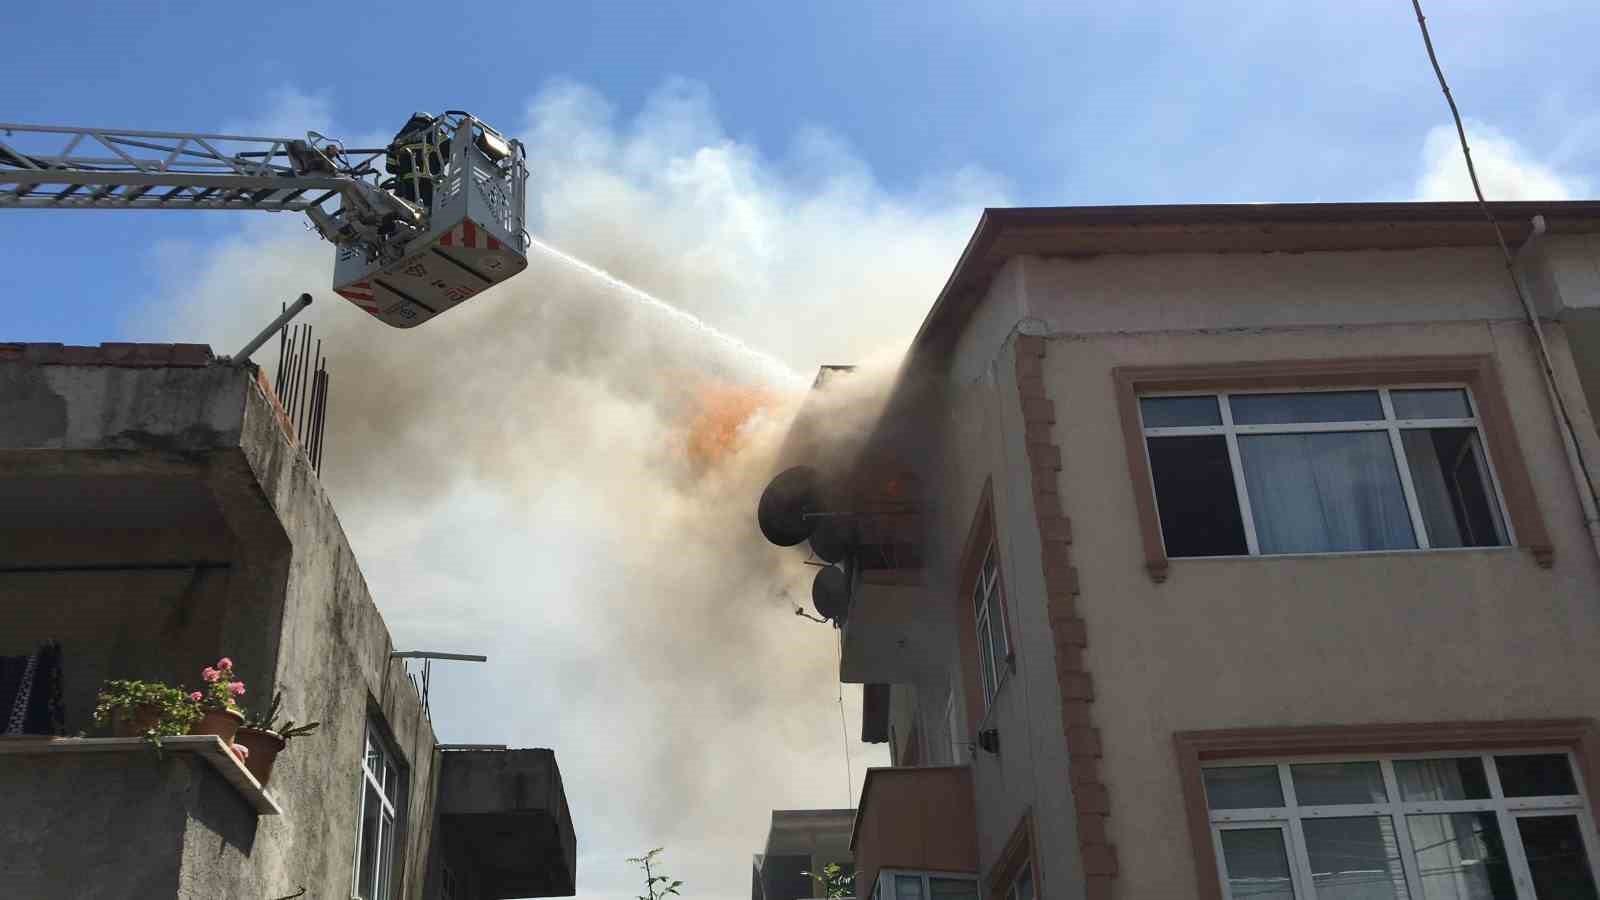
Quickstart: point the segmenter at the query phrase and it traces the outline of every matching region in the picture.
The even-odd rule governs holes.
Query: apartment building
[[[894,392],[865,442],[832,442],[825,417],[798,420],[781,475],[762,510],[763,531],[842,570],[824,596],[843,629],[842,682],[868,684],[863,737],[889,740],[893,766],[869,773],[853,832],[859,896],[879,898],[1410,898],[1416,900],[1595,898],[1600,778],[1600,543],[1594,491],[1600,460],[1593,403],[1600,395],[1600,202],[1495,204],[1534,316],[1520,302],[1491,228],[1476,204],[1354,204],[988,209],[917,334]]]
[[[823,878],[829,865],[838,865],[840,875],[849,878],[853,873],[850,845],[855,809],[796,809],[792,810],[773,810],[762,853],[754,854],[752,861],[752,900],[795,900],[828,896]]]
[[[0,678],[10,714],[0,745],[0,896],[23,898],[359,898],[363,900],[470,900],[573,895],[576,838],[552,751],[441,747],[401,652],[393,643],[317,474],[272,390],[254,366],[220,362],[202,345],[0,344],[0,656],[28,661],[21,678]],[[320,729],[290,743],[264,786],[218,736],[166,737],[158,754],[140,737],[110,737],[92,721],[97,692],[108,678],[199,684],[201,666],[230,657],[253,705],[282,691],[284,715]]]

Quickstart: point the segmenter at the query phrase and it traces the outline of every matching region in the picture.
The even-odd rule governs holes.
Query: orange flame
[[[685,449],[690,461],[697,471],[703,471],[721,463],[744,447],[749,437],[743,428],[757,412],[769,405],[773,398],[766,390],[745,385],[713,384],[700,388],[695,399],[696,412],[688,427]]]

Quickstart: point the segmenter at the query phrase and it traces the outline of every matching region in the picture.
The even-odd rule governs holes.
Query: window
[[[879,873],[872,895],[875,900],[978,900],[978,882],[974,876],[955,876],[944,873],[915,872],[884,870]]]
[[[1138,397],[1138,410],[1165,551],[1170,558],[1503,546],[1512,542],[1473,397],[1468,388],[1431,386],[1348,390],[1228,392],[1201,394],[1149,394]]]
[[[403,796],[403,775],[396,764],[395,757],[375,729],[369,724],[362,767],[362,781],[360,827],[358,838],[353,896],[362,900],[389,900],[393,893],[392,874],[399,832],[397,810]]]
[[[1596,900],[1594,825],[1568,752],[1525,751],[1233,764],[1204,768],[1201,773],[1218,869],[1226,897],[1281,900]]]
[[[1035,895],[1034,890],[1032,866],[1024,866],[1006,891],[1004,900],[1034,900]]]
[[[1002,673],[1008,662],[1009,649],[1004,615],[998,556],[995,545],[991,540],[986,551],[974,585],[973,596],[980,670],[985,706],[992,702],[999,688]]]

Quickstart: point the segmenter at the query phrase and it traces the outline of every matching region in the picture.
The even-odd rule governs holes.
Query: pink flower
[[[237,744],[233,744],[232,747],[233,752],[238,756],[241,761],[248,759],[249,751],[247,747]]]
[[[195,691],[190,694],[189,697],[193,702],[200,702],[205,698],[201,691]]]
[[[228,686],[229,692],[234,696],[241,696],[245,694],[245,684],[241,681],[233,681]]]
[[[210,667],[205,667],[202,671],[202,677],[204,681],[212,683],[216,682],[220,679],[221,674],[217,669]]]
[[[218,661],[216,665],[218,669],[229,670],[233,669],[233,664],[230,658],[224,657]]]

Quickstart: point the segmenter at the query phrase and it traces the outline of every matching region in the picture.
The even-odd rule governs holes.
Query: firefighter
[[[421,205],[431,211],[435,180],[443,173],[443,159],[440,149],[434,142],[434,117],[423,113],[414,113],[387,147],[385,166],[394,181],[394,193],[401,198]]]

